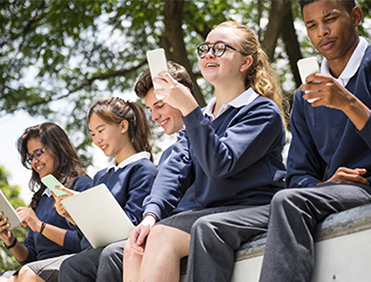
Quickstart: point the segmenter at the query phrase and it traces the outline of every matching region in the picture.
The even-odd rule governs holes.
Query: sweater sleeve
[[[79,252],[83,249],[81,245],[81,241],[83,237],[82,233],[78,230],[74,228],[70,229],[67,229],[64,239],[63,247],[73,252]],[[92,183],[93,183],[92,179],[87,176],[83,175],[78,177],[77,177],[73,184],[72,190],[73,188],[73,190],[81,192],[88,189],[92,187]],[[68,226],[70,226],[68,220],[66,219]]]
[[[303,111],[303,102],[308,103],[301,98],[302,92],[297,90],[294,97],[294,100],[290,118],[291,126],[292,136],[287,163],[287,173],[286,182],[289,188],[313,187],[323,179],[323,170],[325,172],[326,164],[319,154],[316,148],[306,120]]]
[[[135,170],[133,170],[130,179],[129,188],[126,202],[123,208],[125,212],[132,221],[134,225],[138,225],[142,221],[143,207],[143,201],[145,197],[149,194],[156,176],[157,174],[157,170],[152,162],[143,162],[141,166],[137,166]]]
[[[277,106],[267,99],[258,99],[252,105],[241,108],[234,118],[231,121],[226,130],[221,133],[216,132],[209,120],[205,118],[200,108],[196,108],[194,111],[184,118],[187,133],[194,152],[205,174],[211,179],[219,180],[227,178],[240,172],[260,160],[267,154],[276,148],[281,148],[274,145],[283,140],[282,135],[284,133],[283,124],[280,113]]]
[[[173,146],[168,158],[161,163],[161,167],[154,182],[150,195],[146,197],[143,204],[144,208],[144,215],[147,213],[153,213],[160,220],[168,216],[173,209],[177,206],[186,189],[190,186],[193,181],[193,175],[190,173],[192,168],[192,162],[190,156],[188,138],[184,130],[181,130],[178,136],[178,140]]]

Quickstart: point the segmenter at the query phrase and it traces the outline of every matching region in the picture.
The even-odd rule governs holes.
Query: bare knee
[[[21,268],[18,274],[18,282],[41,281],[43,281],[31,268],[26,265]]]
[[[176,228],[165,225],[159,224],[153,227],[148,237],[146,249],[158,250],[159,252],[176,254],[176,256],[180,258],[188,255],[189,246],[190,242],[190,234],[186,232]]]

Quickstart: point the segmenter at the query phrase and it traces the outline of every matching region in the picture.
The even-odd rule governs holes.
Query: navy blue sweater
[[[150,192],[154,180],[157,174],[157,170],[154,164],[149,159],[143,158],[130,163],[124,167],[116,170],[112,167],[107,173],[107,168],[101,170],[94,175],[93,186],[94,186],[104,183],[111,192],[135,226],[142,221],[143,206],[143,200]],[[81,244],[84,249],[90,246],[90,244],[84,236]]]
[[[369,117],[367,122],[363,129],[359,131],[342,111],[323,106],[314,108],[306,101],[301,97],[305,94],[298,89],[295,94],[291,117],[291,125],[293,136],[292,142],[290,148],[287,166],[288,168],[287,183],[289,187],[314,187],[317,183],[322,182],[325,175],[329,178],[334,174],[339,167],[358,168],[366,168],[367,172],[365,176],[371,184],[371,117]],[[371,48],[368,47],[357,72],[349,81],[346,86],[349,91],[355,95],[371,109]]]
[[[153,213],[160,219],[167,217],[176,206],[181,210],[191,210],[218,206],[235,205],[257,205],[269,203],[274,193],[285,186],[284,182],[285,168],[282,162],[281,152],[285,143],[285,133],[279,109],[274,102],[267,98],[260,96],[246,106],[237,108],[231,107],[210,123],[199,107],[183,118],[186,128],[179,133],[180,139],[173,145],[171,154],[163,163],[152,188],[151,194],[145,200],[145,214],[149,212]]]
[[[63,229],[68,229],[65,235],[63,247],[50,240],[39,233],[29,229],[28,235],[24,242],[24,244],[28,250],[28,258],[24,261],[20,262],[22,265],[33,261],[45,259],[78,252],[82,250],[80,244],[81,239],[81,234],[75,230],[72,230],[66,219],[58,214],[54,207],[55,202],[53,197],[45,194],[41,197],[35,212],[37,216],[40,220]],[[76,178],[71,188],[72,189],[80,192],[92,187],[92,178],[83,175]]]

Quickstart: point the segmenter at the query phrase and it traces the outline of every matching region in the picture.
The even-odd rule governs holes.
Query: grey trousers
[[[204,216],[197,220],[192,227],[190,247],[187,268],[187,282],[194,282],[213,281],[220,282],[229,282],[233,273],[235,252],[240,246],[244,242],[253,236],[267,231],[269,208],[268,204],[263,206],[252,206],[237,210]]]
[[[104,248],[90,249],[77,254],[65,260],[62,264],[59,273],[59,281],[68,282],[92,282],[121,281],[123,280],[123,270],[122,266],[123,262],[123,250],[126,240],[123,240],[109,245]]]
[[[312,188],[286,189],[279,192],[272,198],[267,240],[261,273],[260,282],[307,282],[311,281],[314,265],[314,245],[313,236],[317,223],[324,219],[328,215],[339,212],[358,206],[370,203],[371,199],[370,193],[371,187],[363,185],[354,185],[338,183],[329,183]]]

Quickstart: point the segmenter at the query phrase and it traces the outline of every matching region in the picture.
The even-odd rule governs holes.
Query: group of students
[[[92,181],[84,172],[68,137],[61,128],[50,122],[26,129],[17,142],[23,165],[32,169],[31,188],[37,189],[29,208],[16,209],[24,224],[30,227],[29,234],[23,244],[18,242],[8,227],[6,216],[0,222],[0,237],[6,246],[23,266],[15,272],[4,273],[0,281],[179,281],[181,258],[188,256],[187,281],[230,281],[234,266],[234,254],[241,244],[257,234],[267,232],[267,239],[261,272],[260,281],[311,281],[314,263],[314,247],[313,236],[316,225],[328,215],[371,202],[371,117],[371,49],[365,39],[358,35],[358,25],[362,18],[362,10],[351,0],[299,0],[308,35],[313,45],[324,57],[320,73],[312,74],[295,93],[291,116],[292,139],[287,162],[287,175],[281,152],[285,144],[285,125],[282,115],[282,96],[277,77],[255,35],[245,26],[229,21],[214,27],[208,35],[205,42],[197,47],[201,72],[205,80],[214,86],[215,96],[202,110],[192,95],[193,84],[185,69],[169,61],[169,72],[160,74],[160,78],[151,78],[148,70],[141,75],[135,87],[136,94],[144,99],[154,121],[162,127],[166,134],[177,134],[177,141],[163,153],[157,169],[152,162],[149,127],[143,110],[135,103],[112,97],[99,99],[90,109],[86,123],[95,144],[108,156],[115,156],[110,166],[98,172]],[[51,173],[70,189],[63,189],[69,196],[104,182],[136,226],[127,240],[116,242],[102,248],[93,249],[63,207],[62,198],[52,194],[39,180]],[[153,81],[163,86],[163,90],[153,90]],[[313,98],[321,98],[313,103],[307,102]],[[165,97],[157,100],[156,94]]]

